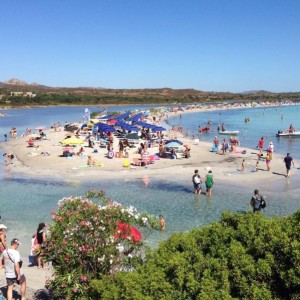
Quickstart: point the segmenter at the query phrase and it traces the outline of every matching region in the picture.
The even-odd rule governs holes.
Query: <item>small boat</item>
[[[225,131],[220,130],[219,133],[219,134],[224,135],[238,135],[239,133],[239,131],[237,130],[233,131],[227,130],[223,130]]]
[[[300,131],[295,131],[291,132],[288,130],[284,130],[286,131],[279,130],[276,135],[278,137],[300,137]]]

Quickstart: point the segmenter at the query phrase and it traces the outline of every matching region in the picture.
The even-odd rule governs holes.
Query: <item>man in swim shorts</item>
[[[290,170],[291,168],[292,163],[294,167],[295,165],[293,159],[290,155],[290,153],[287,153],[287,155],[284,159],[284,164],[285,162],[287,174],[286,177],[289,177]]]

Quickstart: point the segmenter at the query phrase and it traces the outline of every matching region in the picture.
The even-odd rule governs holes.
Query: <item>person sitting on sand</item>
[[[13,154],[5,153],[4,152],[3,157],[4,157],[8,158],[8,162],[7,160],[6,165],[9,165],[14,163],[12,162],[14,158],[14,155]]]
[[[89,155],[87,161],[87,165],[90,166],[95,166],[96,164],[96,160],[91,157],[93,156]]]
[[[78,156],[83,155],[85,151],[83,147],[81,147],[77,153]]]

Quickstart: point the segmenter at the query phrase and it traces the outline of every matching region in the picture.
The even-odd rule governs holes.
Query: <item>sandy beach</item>
[[[134,158],[141,158],[137,151],[137,147],[129,149],[129,158],[116,158],[110,159],[106,157],[107,149],[97,147],[97,153],[94,153],[92,148],[87,147],[87,144],[83,145],[85,151],[83,156],[74,155],[71,157],[61,157],[64,149],[60,142],[64,140],[68,134],[66,131],[56,131],[50,130],[45,131],[47,139],[34,142],[35,147],[29,147],[27,142],[28,136],[17,138],[5,143],[1,144],[3,151],[9,153],[13,153],[15,157],[12,164],[5,167],[7,176],[10,174],[23,174],[27,176],[53,178],[63,180],[70,180],[74,178],[84,181],[91,176],[98,176],[99,180],[102,178],[108,179],[123,178],[139,178],[146,176],[160,178],[172,177],[178,179],[185,177],[191,177],[195,168],[199,170],[201,177],[205,177],[209,169],[212,169],[216,181],[221,180],[229,182],[240,182],[242,177],[243,184],[247,185],[264,180],[277,180],[281,178],[285,175],[285,168],[282,155],[273,155],[270,172],[266,172],[266,164],[264,160],[260,161],[259,171],[255,173],[255,166],[257,159],[258,150],[238,147],[236,152],[232,153],[228,151],[226,155],[212,153],[212,143],[194,141],[183,137],[178,132],[165,134],[165,139],[172,138],[179,138],[185,144],[190,145],[191,151],[191,156],[188,160],[178,153],[178,159],[161,158],[160,160],[155,160],[155,163],[144,166],[132,166],[128,168],[123,167],[124,161],[127,160],[132,164]],[[91,155],[97,162],[101,162],[104,166],[100,167],[95,166],[91,167],[87,166],[87,156]],[[148,149],[150,155],[154,155],[158,152],[158,144],[152,148]],[[118,151],[118,144],[119,140],[115,137],[114,142],[114,151]],[[245,159],[246,167],[244,172],[241,171],[242,159]],[[77,153],[81,146],[71,147],[71,151]],[[42,155],[43,152],[50,152],[49,156]],[[246,154],[240,153],[246,149]]]

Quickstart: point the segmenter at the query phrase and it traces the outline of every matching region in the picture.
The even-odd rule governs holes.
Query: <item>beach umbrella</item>
[[[173,140],[169,140],[165,141],[165,145],[168,146],[166,145],[172,142],[175,142],[179,144],[179,145],[183,145],[184,144],[180,141],[176,139],[171,139]]]
[[[114,119],[111,119],[107,121],[107,124],[111,125],[115,125],[118,121]]]
[[[117,130],[115,128],[111,126],[107,126],[107,127],[98,128],[100,129],[98,130],[106,133],[110,132],[114,132]]]
[[[117,233],[113,236],[116,238],[126,239],[131,238],[131,239],[134,243],[138,242],[142,239],[142,235],[141,234],[137,228],[126,223],[120,222],[118,222],[116,228]]]
[[[166,129],[164,127],[156,126],[155,127],[151,129],[154,131],[165,131]]]
[[[126,112],[116,117],[115,119],[119,121],[126,119],[131,113],[129,110],[128,112]]]
[[[177,148],[181,146],[182,144],[179,143],[174,141],[175,142],[172,142],[165,144],[166,147],[171,148]]]
[[[111,114],[107,115],[106,115],[99,117],[98,118],[98,119],[105,120],[113,118],[113,115]]]
[[[139,113],[128,119],[128,121],[130,121],[135,122],[140,121],[138,120],[144,116],[144,113]]]
[[[81,139],[74,137],[70,137],[72,138],[68,138],[62,141],[61,140],[61,144],[66,145],[79,145],[84,143]]]
[[[125,138],[127,139],[136,140],[140,139],[139,138],[139,137],[137,133],[131,133],[127,135],[126,136]]]
[[[39,126],[34,129],[36,130],[43,130],[47,128],[43,126]]]

